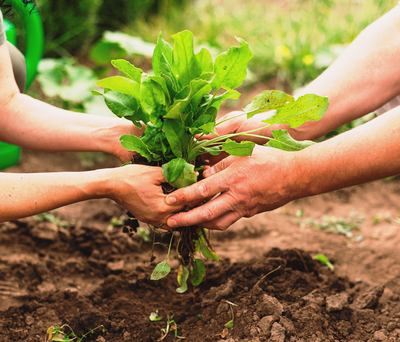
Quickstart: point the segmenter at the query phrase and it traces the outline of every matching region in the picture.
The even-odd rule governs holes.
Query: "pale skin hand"
[[[257,213],[275,209],[295,199],[314,195],[394,175],[400,174],[400,106],[391,111],[357,128],[298,152],[286,152],[257,145],[251,157],[228,157],[205,172],[205,179],[189,187],[180,189],[168,196],[166,200],[171,206],[189,203],[195,200],[203,200],[220,193],[218,197],[188,212],[179,213],[170,217],[167,222],[170,228],[200,224],[206,228],[222,230],[226,229],[241,217],[250,217]]]
[[[161,168],[139,165],[127,165],[119,168],[80,172],[37,173],[31,174],[7,173],[0,173],[0,222],[16,219],[41,213],[73,203],[91,199],[108,198],[113,200],[128,210],[141,221],[157,226],[166,222],[167,217],[178,209],[180,210],[183,206],[175,208],[165,204],[165,196],[160,185],[165,182]]]
[[[272,137],[270,130],[279,128],[288,129],[291,136],[297,140],[313,140],[333,130],[342,125],[369,113],[380,107],[400,93],[400,5],[395,8],[373,23],[368,27],[353,41],[342,55],[322,74],[297,94],[298,96],[309,93],[313,93],[323,96],[328,96],[330,104],[328,110],[320,121],[311,121],[297,128],[291,129],[285,125],[277,125],[260,131],[255,134]],[[262,121],[259,115],[247,121],[245,115],[216,126],[216,130],[220,135],[237,132],[242,132],[266,126]],[[259,144],[265,144],[268,140],[239,136],[234,140],[252,140]],[[235,116],[241,112],[234,112],[224,117],[219,121],[225,120],[229,116]]]
[[[143,129],[136,128],[132,123],[116,118],[111,118],[72,112],[60,109],[20,93],[13,76],[7,45],[3,43],[0,47],[0,141],[6,142],[33,149],[45,151],[80,151],[103,152],[111,154],[118,158],[123,164],[131,159],[133,154],[122,147],[119,141],[120,136],[125,134],[142,135]]]

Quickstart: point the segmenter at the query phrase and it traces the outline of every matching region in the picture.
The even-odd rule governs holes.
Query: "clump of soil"
[[[290,342],[299,341],[398,341],[400,337],[400,309],[399,292],[383,298],[384,285],[369,286],[361,281],[355,282],[340,276],[315,260],[306,251],[295,249],[282,250],[275,248],[251,260],[232,262],[228,259],[208,263],[207,278],[199,287],[182,294],[175,293],[178,260],[171,261],[173,273],[159,281],[150,281],[150,275],[154,267],[149,261],[151,247],[136,236],[131,238],[117,229],[111,229],[99,224],[102,220],[109,220],[111,214],[120,214],[115,206],[115,212],[103,217],[95,216],[93,224],[79,222],[61,228],[51,223],[29,218],[0,225],[0,248],[2,252],[0,269],[0,341],[17,342],[44,341],[47,329],[67,323],[78,337],[103,324],[105,332],[99,329],[88,335],[86,341],[159,341],[163,335],[161,329],[167,327],[167,315],[177,323],[178,336],[185,337],[185,341],[227,341],[231,342],[258,341]],[[163,319],[154,323],[149,320],[150,313],[157,311]],[[172,330],[162,341],[177,341]],[[233,326],[230,330],[224,326],[233,319]]]

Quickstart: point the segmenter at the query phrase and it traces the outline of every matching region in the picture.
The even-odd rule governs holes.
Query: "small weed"
[[[123,226],[125,222],[126,218],[125,215],[121,215],[120,217],[115,217],[115,216],[111,218],[110,223],[107,227],[107,230],[110,231],[114,230],[114,228],[119,228]]]
[[[313,257],[313,259],[318,261],[325,265],[326,266],[332,271],[334,271],[334,267],[332,263],[329,260],[324,254],[317,254],[317,255]]]
[[[391,218],[389,213],[380,213],[376,215],[374,215],[372,216],[373,222],[374,225],[378,224],[384,221],[388,222],[386,223],[391,223],[393,222],[392,218]]]
[[[62,220],[58,217],[48,212],[45,212],[34,216],[38,219],[38,220],[44,222],[48,222],[52,223],[58,227],[68,227],[70,224],[66,221]]]
[[[167,317],[167,325],[165,329],[161,329],[162,333],[162,337],[157,341],[161,341],[164,340],[170,331],[172,332],[173,330],[175,338],[180,339],[185,339],[185,337],[178,336],[178,328],[176,323],[173,319],[173,316],[175,315],[171,315],[171,318],[168,314]]]
[[[322,231],[329,233],[334,233],[344,235],[350,239],[354,237],[354,231],[360,229],[362,224],[364,221],[364,216],[360,214],[355,212],[351,212],[348,218],[344,218],[332,216],[323,216],[321,221],[311,219],[307,218],[301,221],[301,226],[306,227],[313,227],[317,230]]]
[[[162,320],[162,317],[159,317],[158,314],[158,310],[155,310],[157,311],[151,313],[149,317],[149,320],[153,322]]]
[[[105,331],[105,329],[103,325],[101,325],[97,327],[82,335],[80,338],[75,334],[70,326],[66,324],[65,324],[60,327],[54,326],[48,328],[46,333],[45,342],[49,341],[66,342],[74,342],[72,341],[80,342],[90,334],[94,333],[95,330],[102,329],[103,334]],[[64,328],[68,328],[71,332],[68,334],[63,331]]]

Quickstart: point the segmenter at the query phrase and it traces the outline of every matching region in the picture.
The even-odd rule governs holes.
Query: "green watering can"
[[[25,5],[22,0],[10,0],[9,2],[20,16],[23,23],[25,34],[25,47],[24,52],[26,67],[26,84],[25,89],[26,91],[33,81],[37,73],[38,65],[43,55],[44,47],[44,34],[42,21],[38,10],[31,4]],[[20,147],[6,143],[0,141],[0,170],[16,165],[19,161],[20,157]],[[4,23],[7,40],[15,46],[17,41],[17,33],[14,24],[4,18]]]

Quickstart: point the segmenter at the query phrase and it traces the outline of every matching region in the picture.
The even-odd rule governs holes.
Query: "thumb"
[[[203,174],[204,178],[210,177],[226,169],[227,168],[239,158],[235,156],[230,156],[226,158],[225,158],[210,168],[206,170],[205,170]]]

